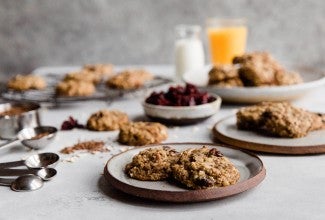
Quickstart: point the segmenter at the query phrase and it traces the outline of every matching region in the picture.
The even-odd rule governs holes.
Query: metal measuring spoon
[[[54,168],[58,162],[60,158],[59,155],[58,155],[54,153],[41,153],[39,154],[35,154],[30,156],[25,160],[16,161],[10,162],[0,163],[0,168],[7,168],[21,166],[27,166],[27,167],[32,169],[39,168],[44,168],[48,167],[50,168]]]
[[[0,185],[6,186],[10,186],[12,190],[17,191],[31,191],[36,190],[42,187],[43,185],[43,180],[38,176],[31,174],[26,174],[28,175],[19,176],[18,178],[14,179],[12,179],[0,178]]]
[[[0,149],[2,147],[8,146],[19,141],[21,141],[23,145],[24,145],[32,149],[37,149],[35,150],[41,149],[45,147],[50,143],[51,143],[56,135],[57,131],[57,128],[49,126],[39,126],[41,127],[29,128],[25,128],[18,132],[17,136],[16,138],[6,142],[6,143],[0,145]]]
[[[0,176],[19,176],[29,174],[33,174],[39,176],[42,180],[47,181],[52,179],[57,173],[57,171],[53,168],[43,168],[39,169],[28,169],[30,170],[22,169],[0,169]]]

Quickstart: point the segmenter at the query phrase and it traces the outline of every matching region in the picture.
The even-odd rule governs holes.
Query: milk
[[[188,35],[191,32],[187,32],[187,33],[186,37],[181,38],[176,40],[175,45],[175,67],[176,77],[179,82],[182,78],[183,74],[189,71],[197,69],[204,67],[204,62],[205,60],[204,55],[204,51],[202,42],[199,37],[198,33],[191,34],[193,35]]]

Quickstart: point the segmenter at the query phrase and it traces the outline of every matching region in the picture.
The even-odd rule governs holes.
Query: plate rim
[[[247,141],[241,140],[227,136],[223,134],[217,130],[217,125],[218,125],[227,120],[230,118],[235,117],[235,115],[230,115],[220,120],[213,126],[212,133],[215,138],[223,143],[230,145],[236,146],[237,148],[245,150],[251,150],[255,152],[260,152],[276,154],[293,155],[303,155],[320,154],[325,153],[325,142],[323,145],[319,145],[299,146],[300,147],[292,146],[284,146],[268,144],[263,144],[250,141]]]
[[[190,203],[208,201],[220,199],[239,194],[255,187],[261,183],[265,178],[266,174],[266,170],[263,162],[258,156],[251,152],[243,150],[230,146],[222,144],[197,142],[180,142],[176,143],[166,143],[146,145],[146,146],[134,148],[118,154],[110,158],[105,165],[104,170],[104,176],[107,181],[115,188],[125,193],[138,197],[150,200],[158,201],[162,202],[185,203]],[[129,151],[136,149],[141,149],[152,147],[156,147],[164,145],[186,145],[184,144],[199,145],[203,145],[229,148],[236,151],[240,151],[242,153],[247,154],[256,159],[261,165],[259,172],[255,175],[241,182],[225,187],[205,189],[195,190],[176,191],[161,190],[147,189],[131,185],[123,182],[116,178],[108,171],[107,167],[111,160]]]

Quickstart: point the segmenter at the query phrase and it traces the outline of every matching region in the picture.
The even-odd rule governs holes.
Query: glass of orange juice
[[[238,55],[242,55],[245,51],[246,47],[247,35],[248,30],[246,24],[246,19],[222,19],[212,18],[207,20],[207,34],[209,43],[210,51],[210,55],[212,64],[228,64],[232,63],[233,58]]]

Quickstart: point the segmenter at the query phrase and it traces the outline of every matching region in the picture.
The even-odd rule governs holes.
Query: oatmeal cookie
[[[116,110],[101,110],[91,115],[87,122],[87,128],[91,130],[100,131],[108,131],[117,130],[123,125],[127,123],[128,123],[128,118],[127,114],[124,113]]]
[[[73,72],[67,73],[63,79],[63,81],[81,81],[88,82],[96,84],[100,82],[101,78],[101,77],[91,72],[85,71],[76,71],[78,72]]]
[[[63,81],[58,83],[56,87],[56,95],[61,96],[88,96],[92,95],[95,91],[95,87],[93,84],[93,83],[82,81],[68,80],[70,81]]]
[[[101,78],[103,79],[108,77],[112,76],[113,72],[113,65],[111,64],[88,64],[83,66],[83,70],[89,72],[96,74]]]
[[[239,77],[238,72],[236,67],[232,65],[215,65],[209,72],[209,80],[208,84],[211,85],[217,84],[224,81],[231,79],[239,79]]]
[[[139,88],[143,86],[145,82],[149,81],[153,79],[153,75],[150,73],[144,70],[126,70],[109,79],[106,83],[108,87],[119,89],[124,89],[126,90]]]
[[[283,71],[283,67],[275,60],[273,58],[269,53],[263,52],[255,52],[251,53],[247,53],[241,56],[234,57],[233,64],[240,64],[240,67],[238,71],[239,75],[245,86],[260,86],[271,85],[275,84],[275,74],[279,71]]]
[[[202,148],[198,148],[190,149],[183,151],[180,156],[178,161],[172,165],[172,172],[173,178],[186,187],[192,189],[203,189],[213,187],[222,187],[231,185],[237,183],[240,177],[240,174],[236,167],[232,163],[229,159],[224,156],[215,148],[210,148],[203,146]]]
[[[171,170],[171,164],[175,163],[179,157],[179,153],[175,150],[167,146],[156,148],[150,148],[142,151],[138,154],[133,157],[132,162],[126,165],[125,169],[125,173],[130,177],[136,179],[145,181],[147,180],[151,181],[155,181],[166,180],[170,176]]]
[[[261,117],[261,129],[266,132],[273,135],[282,137],[297,138],[307,136],[308,132],[312,130],[313,124],[315,121],[314,114],[311,113],[302,109],[291,106],[289,103],[281,102],[279,103],[275,103],[267,107]]]
[[[309,131],[317,130],[325,128],[325,121],[322,114],[318,114],[310,112],[300,108],[295,107],[290,104],[286,102],[263,102],[263,103],[256,105],[243,108],[238,111],[236,115],[237,119],[237,125],[238,129],[251,130],[261,131],[275,136],[291,138],[296,138],[303,137],[307,135]]]
[[[278,71],[275,74],[275,84],[278,85],[289,85],[298,84],[303,82],[303,80],[299,73],[294,72]]]
[[[45,89],[47,85],[46,81],[45,81],[42,77],[30,74],[26,75],[17,75],[8,81],[7,86],[10,90],[11,89],[19,91],[24,91],[33,89],[40,90]]]
[[[252,53],[247,53],[241,56],[234,57],[233,63],[240,66],[238,71],[240,79],[242,80],[245,86],[254,86],[285,85],[289,85],[301,83],[304,81],[299,74],[294,72],[290,72],[284,69],[269,53],[263,52],[254,52]]]
[[[164,140],[167,139],[167,127],[159,123],[151,122],[132,122],[121,126],[120,131],[118,138],[118,142],[122,144],[124,144],[132,146],[143,146],[143,145],[159,143]]]
[[[212,85],[215,86],[227,88],[236,87],[243,87],[243,85],[242,81],[238,78],[230,78],[232,79],[227,79],[216,83]]]
[[[248,130],[252,129],[253,130],[258,128],[260,124],[261,115],[265,112],[266,108],[270,105],[272,105],[272,102],[262,102],[262,103],[255,105],[242,108],[237,111],[236,116],[237,120],[236,122],[238,129]]]

